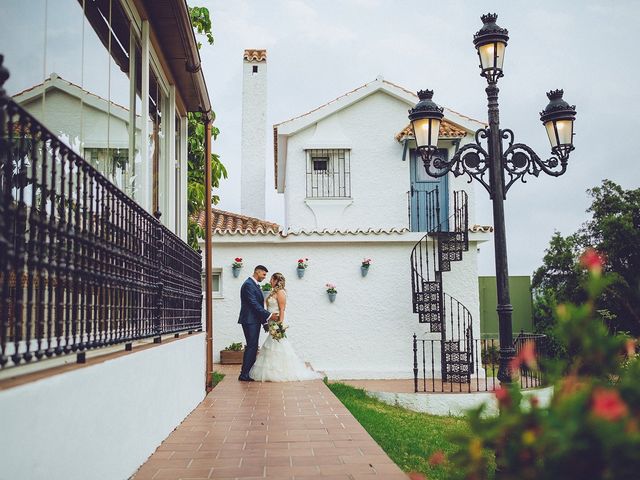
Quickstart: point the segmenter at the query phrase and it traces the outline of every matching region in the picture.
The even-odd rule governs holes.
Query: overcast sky
[[[585,211],[590,202],[585,190],[608,178],[628,189],[640,186],[639,155],[629,147],[640,131],[640,27],[640,1],[503,1],[485,2],[467,1],[347,0],[333,1],[291,0],[189,0],[190,5],[208,6],[212,14],[215,45],[202,47],[204,70],[222,134],[213,145],[228,169],[230,178],[221,185],[221,208],[239,212],[242,55],[244,48],[266,48],[268,52],[268,135],[271,125],[310,110],[379,76],[415,91],[422,88],[435,89],[435,102],[477,119],[486,120],[485,80],[479,76],[472,36],[481,26],[480,15],[489,11],[499,13],[498,25],[508,29],[510,38],[505,57],[505,76],[500,82],[501,127],[513,129],[517,141],[526,143],[546,158],[550,147],[538,115],[547,103],[545,91],[563,87],[566,100],[577,106],[575,146],[566,175],[559,178],[543,176],[513,186],[507,197],[506,212],[510,275],[529,275],[539,265],[554,229],[570,235],[588,218]],[[282,223],[282,198],[273,191],[272,143],[270,139],[265,156],[267,163],[267,218]],[[491,205],[485,190],[476,186],[477,223],[492,224]],[[482,244],[480,256],[480,275],[493,275],[493,244]],[[372,172],[372,186],[383,186],[384,172]]]

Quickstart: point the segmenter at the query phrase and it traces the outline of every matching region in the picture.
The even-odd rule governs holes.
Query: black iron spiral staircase
[[[453,213],[447,218],[441,220],[438,187],[426,193],[426,234],[414,247],[411,254],[413,302],[413,311],[418,314],[420,323],[428,323],[430,332],[439,332],[441,336],[440,345],[442,382],[469,383],[473,372],[473,339],[472,318],[470,312],[461,302],[443,291],[443,273],[451,270],[452,262],[463,260],[463,253],[469,249],[468,234],[468,194],[463,191],[455,191],[453,197]]]

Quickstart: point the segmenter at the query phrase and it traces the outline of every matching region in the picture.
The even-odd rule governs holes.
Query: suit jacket
[[[264,298],[261,289],[253,279],[249,277],[243,284],[240,291],[241,301],[241,308],[238,323],[247,325],[258,324],[262,324],[266,323],[271,314],[269,311],[264,308]]]

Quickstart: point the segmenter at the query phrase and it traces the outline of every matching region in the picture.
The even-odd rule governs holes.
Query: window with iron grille
[[[307,198],[343,198],[351,196],[350,158],[350,150],[346,149],[311,149],[306,151],[306,194]]]

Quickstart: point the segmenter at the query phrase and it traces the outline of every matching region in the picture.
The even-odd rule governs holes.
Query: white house
[[[413,363],[412,335],[446,341],[465,339],[467,332],[479,337],[479,307],[477,277],[477,244],[487,239],[489,229],[474,226],[473,187],[462,178],[445,177],[438,179],[427,176],[413,149],[415,144],[408,126],[407,110],[417,103],[417,95],[380,77],[315,109],[273,126],[275,177],[274,187],[284,195],[285,215],[282,226],[258,219],[249,208],[238,214],[214,210],[214,284],[217,290],[214,300],[214,340],[217,350],[244,337],[237,322],[240,286],[256,264],[265,264],[271,272],[281,272],[287,277],[289,338],[300,356],[331,378],[411,378]],[[261,204],[261,190],[256,190],[264,171],[264,148],[246,148],[248,138],[260,138],[264,130],[267,52],[248,50],[244,55],[242,182],[242,205],[253,191],[253,203]],[[466,307],[465,325],[443,330],[426,314],[428,299],[424,291],[437,276],[446,293]],[[450,156],[485,124],[445,108],[439,141],[440,154]],[[445,258],[426,266],[426,258],[438,252],[437,244],[462,247],[466,238],[469,246],[459,261],[451,261],[451,271],[444,271]],[[449,235],[450,243],[425,231],[439,227],[450,232],[464,223],[465,238]],[[235,257],[243,257],[244,267],[238,279],[233,277],[231,265]],[[330,302],[324,288],[327,283],[336,284],[338,292],[336,302]],[[309,258],[303,278],[297,278],[297,259]],[[366,277],[360,270],[363,258],[373,259]],[[432,324],[420,323],[413,304],[423,320]],[[441,297],[435,302],[442,307],[445,299]],[[461,203],[466,192],[469,204]]]

